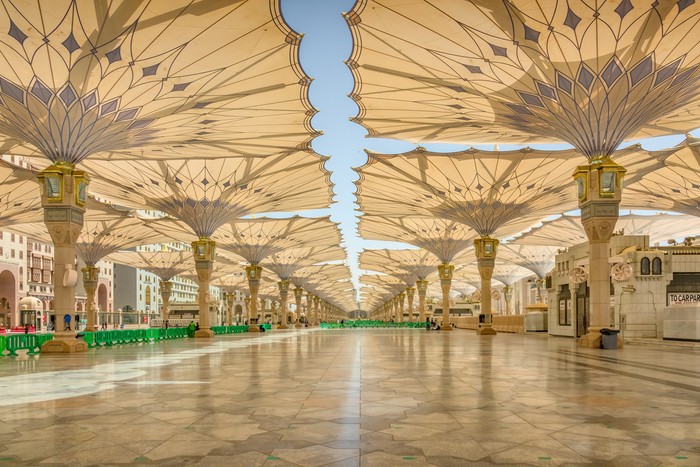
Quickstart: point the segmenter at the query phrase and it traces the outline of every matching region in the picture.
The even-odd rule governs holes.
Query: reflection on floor
[[[531,465],[700,465],[700,347],[662,347],[630,345],[619,351],[578,350],[571,340],[537,335],[478,336],[464,330],[444,333],[415,330],[288,330],[256,335],[231,335],[208,342],[185,340],[152,345],[97,349],[82,355],[0,358],[0,462],[13,464],[102,465],[117,463],[216,465],[316,466],[465,465],[473,463],[515,463]]]

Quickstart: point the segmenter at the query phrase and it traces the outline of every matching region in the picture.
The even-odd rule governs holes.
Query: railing
[[[29,354],[35,354],[41,351],[41,346],[47,341],[53,339],[53,334],[16,334],[14,335],[0,336],[0,356],[4,356],[6,351],[8,352],[8,356],[17,356],[17,350],[27,350]]]
[[[212,331],[216,334],[228,334],[243,333],[248,331],[248,326],[242,325],[237,326],[211,326]]]
[[[154,328],[150,329],[122,330],[115,330],[88,332],[83,332],[83,339],[87,344],[89,348],[108,346],[131,343],[148,342],[152,342],[189,337],[187,328]]]

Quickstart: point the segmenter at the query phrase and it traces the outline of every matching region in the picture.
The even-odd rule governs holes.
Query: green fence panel
[[[0,336],[0,355],[4,356],[4,352],[5,352],[7,347],[6,342],[6,336]]]
[[[5,349],[9,352],[9,356],[17,356],[17,350],[27,350],[29,354],[35,354],[41,351],[41,345],[48,340],[53,339],[53,335],[27,334],[18,334],[14,335],[5,336]]]

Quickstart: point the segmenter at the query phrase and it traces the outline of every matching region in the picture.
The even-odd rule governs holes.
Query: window
[[[645,257],[641,259],[641,275],[649,275],[650,273],[650,262],[649,258]]]
[[[19,253],[19,259],[23,259],[23,251],[20,250]]]
[[[662,263],[661,258],[657,257],[655,257],[652,261],[652,265],[651,267],[653,276],[654,275],[658,275],[662,274]]]
[[[15,242],[15,234],[11,234],[11,242]]]
[[[15,251],[13,248],[11,251],[11,258],[15,258]]]

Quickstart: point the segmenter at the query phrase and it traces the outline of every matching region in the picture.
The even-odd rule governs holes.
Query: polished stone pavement
[[[98,349],[83,354],[0,359],[0,465],[106,465],[125,463],[171,465],[290,466],[354,466],[508,464],[531,465],[700,465],[700,347],[629,345],[622,350],[597,351],[577,349],[571,339],[532,335],[477,336],[468,330],[445,333],[416,330],[332,330],[305,329],[219,337],[209,342],[186,340]]]

